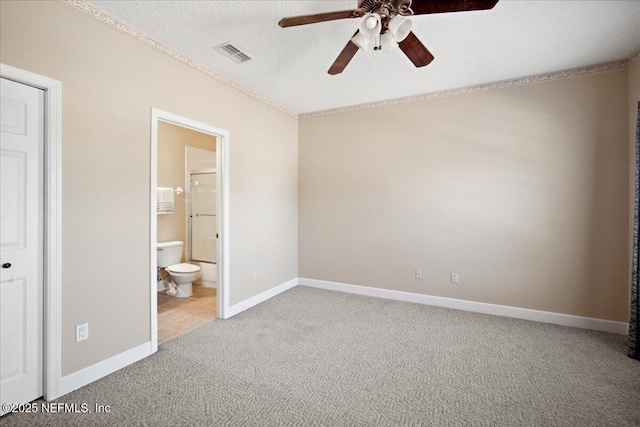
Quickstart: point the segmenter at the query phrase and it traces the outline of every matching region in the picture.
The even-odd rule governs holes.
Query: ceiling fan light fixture
[[[391,32],[385,32],[387,33],[381,35],[380,37],[379,50],[383,51],[384,52],[389,52],[397,48],[398,44],[395,39]]]
[[[369,51],[371,47],[375,40],[375,39],[363,37],[361,33],[357,33],[351,40],[357,47],[365,51]]]
[[[395,15],[389,22],[389,30],[397,43],[401,42],[408,36],[411,31],[412,27],[412,21],[399,15]]]
[[[367,28],[372,30],[375,29],[378,23],[375,17],[373,16],[368,16],[365,21],[365,24]]]
[[[368,39],[372,39],[380,35],[382,28],[382,24],[380,15],[376,13],[366,13],[360,21],[359,30],[363,38]]]

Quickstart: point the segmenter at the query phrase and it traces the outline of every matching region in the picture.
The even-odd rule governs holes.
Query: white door
[[[27,403],[43,395],[43,198],[44,94],[42,90],[1,78],[0,85],[0,265],[0,403]]]

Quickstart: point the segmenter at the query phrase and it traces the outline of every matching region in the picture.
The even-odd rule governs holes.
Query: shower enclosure
[[[190,171],[189,194],[190,194],[189,213],[189,259],[193,261],[206,263],[217,264],[217,236],[216,183],[216,174],[215,170]]]

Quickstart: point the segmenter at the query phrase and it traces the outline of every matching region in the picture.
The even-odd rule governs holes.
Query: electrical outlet
[[[253,271],[252,274],[252,278],[253,280],[257,280],[257,271]]]
[[[423,277],[423,273],[422,269],[418,268],[415,271],[415,278],[418,279],[422,279]]]
[[[77,325],[76,328],[76,342],[77,342],[88,339],[89,337],[89,332],[88,323],[84,323],[86,324]]]
[[[459,283],[459,277],[458,273],[451,273],[451,283]]]

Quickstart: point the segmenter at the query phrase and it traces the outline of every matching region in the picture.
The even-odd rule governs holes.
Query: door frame
[[[45,400],[53,400],[60,396],[61,366],[61,339],[62,335],[61,314],[61,299],[62,295],[61,268],[62,254],[61,247],[62,231],[61,220],[62,208],[61,189],[62,185],[61,176],[61,122],[62,107],[61,103],[62,85],[60,81],[0,63],[0,77],[44,90],[44,116],[45,120],[44,133],[44,211],[43,302],[44,337],[43,378],[43,396]]]
[[[157,245],[157,218],[156,207],[158,123],[163,122],[211,135],[216,136],[216,167],[218,174],[219,191],[217,191],[217,204],[220,215],[217,219],[220,236],[218,240],[218,265],[217,298],[217,318],[224,319],[229,307],[229,277],[230,271],[229,264],[229,245],[230,239],[229,228],[229,150],[230,136],[228,131],[156,108],[151,108],[151,153],[150,176],[150,290],[151,311],[150,316],[152,353],[157,352],[158,346],[157,319],[157,261],[156,257]]]

